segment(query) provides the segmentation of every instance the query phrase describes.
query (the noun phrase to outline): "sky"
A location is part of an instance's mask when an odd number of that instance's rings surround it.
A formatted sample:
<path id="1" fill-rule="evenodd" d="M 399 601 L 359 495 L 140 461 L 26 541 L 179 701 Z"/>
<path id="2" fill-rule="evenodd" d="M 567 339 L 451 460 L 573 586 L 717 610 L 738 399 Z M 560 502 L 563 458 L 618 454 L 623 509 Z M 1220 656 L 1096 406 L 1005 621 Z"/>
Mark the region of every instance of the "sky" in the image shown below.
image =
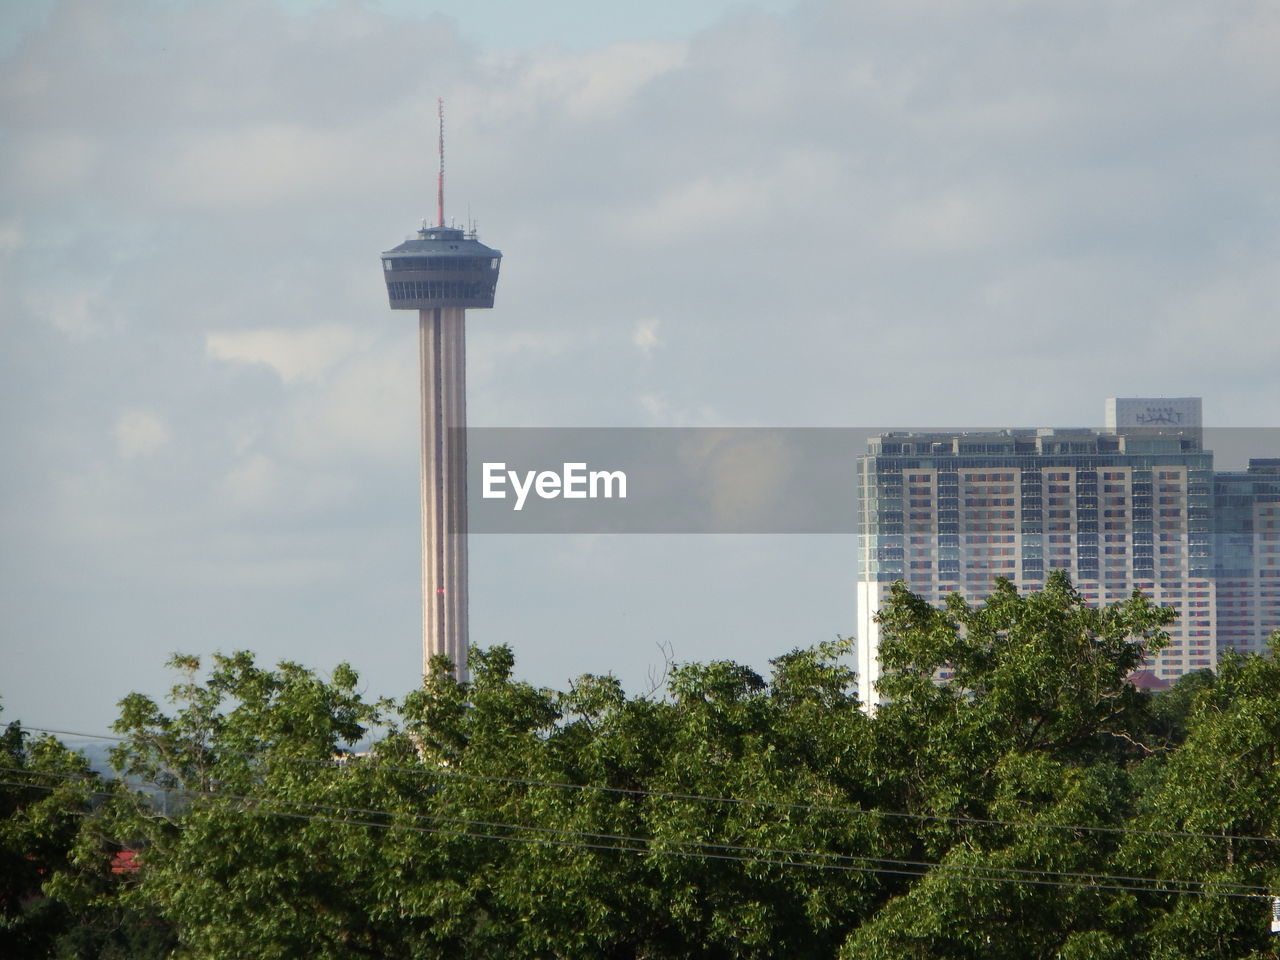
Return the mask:
<path id="1" fill-rule="evenodd" d="M 1280 413 L 1280 8 L 1267 0 L 1019 0 L 708 0 L 641 4 L 43 0 L 0 5 L 0 689 L 6 721 L 105 732 L 127 692 L 165 693 L 168 655 L 245 649 L 326 671 L 349 660 L 373 696 L 400 696 L 417 684 L 420 650 L 416 328 L 412 314 L 388 311 L 377 254 L 407 238 L 434 209 L 436 97 L 447 101 L 447 214 L 504 254 L 496 307 L 468 317 L 469 422 L 482 427 L 623 427 L 1100 426 L 1106 396 L 1203 396 L 1206 424 L 1273 428 Z M 764 671 L 771 657 L 853 632 L 854 547 L 851 535 L 475 535 L 471 547 L 472 642 L 513 646 L 519 677 L 561 689 L 577 674 L 615 672 L 634 693 L 647 689 L 668 660 L 736 659 Z"/>

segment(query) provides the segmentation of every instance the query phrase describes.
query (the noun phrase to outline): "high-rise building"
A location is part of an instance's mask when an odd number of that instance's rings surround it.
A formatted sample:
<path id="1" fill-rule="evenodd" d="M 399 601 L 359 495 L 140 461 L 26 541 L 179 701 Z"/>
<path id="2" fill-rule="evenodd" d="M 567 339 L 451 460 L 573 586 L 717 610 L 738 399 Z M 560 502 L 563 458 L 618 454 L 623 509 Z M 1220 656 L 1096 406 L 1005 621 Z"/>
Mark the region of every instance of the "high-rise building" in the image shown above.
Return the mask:
<path id="1" fill-rule="evenodd" d="M 465 333 L 466 308 L 492 308 L 502 253 L 479 242 L 474 233 L 445 225 L 443 203 L 443 112 L 441 107 L 440 174 L 437 195 L 437 225 L 420 228 L 416 236 L 381 255 L 390 308 L 419 311 L 420 344 L 422 584 L 423 610 L 423 671 L 427 672 L 431 656 L 448 654 L 461 681 L 467 678 L 468 620 L 468 555 L 467 551 Z"/>
<path id="2" fill-rule="evenodd" d="M 873 438 L 858 464 L 857 491 L 860 512 L 857 644 L 860 696 L 868 705 L 877 701 L 879 627 L 874 618 L 895 580 L 936 605 L 954 591 L 974 603 L 989 595 L 996 577 L 1007 577 L 1020 591 L 1039 589 L 1050 569 L 1064 569 L 1087 601 L 1102 604 L 1125 599 L 1136 589 L 1179 612 L 1169 645 L 1147 665 L 1159 680 L 1216 664 L 1213 481 L 1212 453 L 1202 448 L 1198 398 L 1174 401 L 1108 400 L 1108 430 L 1052 429 L 957 433 L 889 433 Z M 1154 406 L 1164 408 L 1153 422 L 1138 413 Z M 1255 515 L 1267 522 L 1270 508 L 1254 506 Z"/>
<path id="3" fill-rule="evenodd" d="M 1280 629 L 1280 459 L 1256 459 L 1251 459 L 1245 471 L 1215 473 L 1214 571 L 1217 643 L 1219 651 L 1258 652 L 1265 637 Z"/>

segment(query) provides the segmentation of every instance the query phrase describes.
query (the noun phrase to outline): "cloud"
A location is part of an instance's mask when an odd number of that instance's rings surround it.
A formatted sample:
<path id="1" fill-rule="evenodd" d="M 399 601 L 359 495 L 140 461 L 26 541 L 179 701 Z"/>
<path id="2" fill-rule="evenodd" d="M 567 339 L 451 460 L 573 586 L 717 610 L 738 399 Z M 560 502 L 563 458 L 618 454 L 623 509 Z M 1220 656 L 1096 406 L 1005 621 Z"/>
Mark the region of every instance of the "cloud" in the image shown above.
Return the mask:
<path id="1" fill-rule="evenodd" d="M 152 411 L 142 410 L 133 410 L 123 413 L 117 420 L 113 431 L 119 455 L 125 460 L 149 456 L 170 440 L 170 431 L 164 419 Z"/>
<path id="2" fill-rule="evenodd" d="M 986 248 L 1012 245 L 1019 240 L 1022 227 L 1019 206 L 1000 190 L 970 184 L 937 196 L 908 200 L 894 210 L 885 228 L 884 239 L 891 249 L 910 255 L 973 253 Z"/>
<path id="3" fill-rule="evenodd" d="M 639 238 L 651 243 L 669 241 L 674 236 L 684 239 L 741 227 L 761 216 L 763 200 L 767 195 L 766 180 L 752 172 L 725 177 L 700 176 L 663 190 L 653 203 L 644 205 L 633 214 L 632 230 Z"/>
<path id="4" fill-rule="evenodd" d="M 635 403 L 643 413 L 646 426 L 659 427 L 722 427 L 730 422 L 730 417 L 708 405 L 692 407 L 683 407 L 675 405 L 670 398 L 659 393 L 649 392 L 640 394 L 635 399 Z"/>
<path id="5" fill-rule="evenodd" d="M 445 95 L 449 113 L 448 215 L 472 208 L 504 259 L 497 306 L 468 325 L 469 416 L 473 425 L 830 425 L 1095 421 L 1102 396 L 1145 391 L 1228 396 L 1232 410 L 1280 410 L 1274 358 L 1280 132 L 1270 119 L 1280 90 L 1280 8 L 1268 0 L 1215 5 L 1189 0 L 978 2 L 804 0 L 784 16 L 739 12 L 675 41 L 485 54 L 441 17 L 398 16 L 389 4 L 63 0 L 0 63 L 3 282 L 0 286 L 0 410 L 19 424 L 0 516 L 24 518 L 8 553 L 23 558 L 0 601 L 38 635 L 65 637 L 67 663 L 82 649 L 120 648 L 120 663 L 164 659 L 173 630 L 150 615 L 157 581 L 174 587 L 175 613 L 207 644 L 308 641 L 302 659 L 341 659 L 352 635 L 412 636 L 417 626 L 417 348 L 411 317 L 388 312 L 377 258 L 434 209 L 434 98 Z M 618 621 L 608 598 L 542 579 L 537 559 L 509 578 L 548 608 L 544 622 L 506 598 L 494 546 L 477 543 L 472 562 L 495 592 L 472 600 L 497 637 L 519 635 L 546 683 L 573 671 L 562 598 L 604 629 Z M 755 607 L 743 635 L 695 598 L 673 620 L 707 625 L 704 638 L 677 638 L 688 656 L 776 654 Z M 324 556 L 344 586 L 269 598 L 258 622 L 231 617 L 245 583 L 315 584 L 307 564 Z M 667 630 L 673 616 L 647 601 L 626 607 L 635 638 Z M 387 693 L 416 667 L 387 647 L 361 651 L 382 667 Z M 794 619 L 822 606 L 789 604 L 776 616 L 791 637 L 838 630 Z M 621 560 L 600 578 L 647 584 L 650 570 Z M 667 572 L 694 598 L 703 579 L 672 559 Z M 100 584 L 111 595 L 94 617 L 72 603 Z M 802 582 L 849 581 L 833 568 L 790 571 Z M 106 682 L 112 703 L 132 680 Z M 66 572 L 69 538 L 82 566 Z M 707 550 L 703 570 L 728 565 Z"/>
<path id="6" fill-rule="evenodd" d="M 269 505 L 277 499 L 281 492 L 282 487 L 279 468 L 270 458 L 261 454 L 255 454 L 248 457 L 228 472 L 224 480 L 224 489 L 234 506 L 257 508 Z"/>
<path id="7" fill-rule="evenodd" d="M 410 464 L 416 460 L 419 407 L 419 389 L 416 338 L 398 337 L 382 343 L 343 362 L 325 381 L 294 391 L 285 410 L 280 411 L 273 429 L 272 448 L 292 465 L 309 468 L 340 465 L 345 469 L 370 471 L 375 465 Z"/>
<path id="8" fill-rule="evenodd" d="M 603 49 L 567 54 L 554 51 L 542 51 L 516 59 L 496 58 L 490 60 L 491 68 L 512 73 L 518 97 L 531 99 L 558 115 L 579 122 L 612 116 L 618 109 L 625 109 L 632 98 L 654 79 L 679 68 L 687 57 L 687 47 L 683 42 L 662 43 L 619 43 Z"/>
<path id="9" fill-rule="evenodd" d="M 156 179 L 157 190 L 175 207 L 191 205 L 225 213 L 228 208 L 257 209 L 302 202 L 352 181 L 358 175 L 363 152 L 353 148 L 359 141 L 359 130 L 326 130 L 278 122 L 230 129 L 191 132 L 174 144 Z"/>
<path id="10" fill-rule="evenodd" d="M 43 315 L 47 322 L 72 341 L 86 341 L 100 336 L 107 326 L 104 314 L 108 309 L 101 293 L 81 290 L 65 289 L 37 297 L 28 297 L 28 304 L 37 315 Z"/>
<path id="11" fill-rule="evenodd" d="M 281 329 L 262 329 L 206 334 L 205 347 L 208 356 L 214 359 L 269 367 L 287 385 L 324 379 L 336 366 L 366 347 L 373 339 L 373 334 L 347 327 L 330 325 L 303 330 Z"/>
<path id="12" fill-rule="evenodd" d="M 634 328 L 632 335 L 632 343 L 647 357 L 660 343 L 658 332 L 661 322 L 659 318 L 649 318 L 638 321 Z"/>
<path id="13" fill-rule="evenodd" d="M 49 195 L 84 187 L 101 156 L 102 146 L 97 139 L 72 131 L 63 130 L 35 131 L 20 140 L 12 160 L 12 177 L 22 183 L 25 190 L 37 195 Z"/>
<path id="14" fill-rule="evenodd" d="M 0 220 L 0 256 L 9 257 L 21 248 L 24 242 L 24 233 L 21 222 L 13 219 Z"/>

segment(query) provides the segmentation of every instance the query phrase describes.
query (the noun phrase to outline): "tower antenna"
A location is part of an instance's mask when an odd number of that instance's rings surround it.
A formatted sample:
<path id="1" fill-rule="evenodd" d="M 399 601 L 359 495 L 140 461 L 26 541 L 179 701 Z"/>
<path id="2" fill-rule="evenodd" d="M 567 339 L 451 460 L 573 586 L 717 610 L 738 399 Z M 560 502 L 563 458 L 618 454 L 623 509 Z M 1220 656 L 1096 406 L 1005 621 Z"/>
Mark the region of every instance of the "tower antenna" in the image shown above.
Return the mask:
<path id="1" fill-rule="evenodd" d="M 444 121 L 443 98 L 438 97 L 438 116 L 439 130 L 438 141 L 439 165 L 437 187 L 437 226 L 444 227 Z"/>

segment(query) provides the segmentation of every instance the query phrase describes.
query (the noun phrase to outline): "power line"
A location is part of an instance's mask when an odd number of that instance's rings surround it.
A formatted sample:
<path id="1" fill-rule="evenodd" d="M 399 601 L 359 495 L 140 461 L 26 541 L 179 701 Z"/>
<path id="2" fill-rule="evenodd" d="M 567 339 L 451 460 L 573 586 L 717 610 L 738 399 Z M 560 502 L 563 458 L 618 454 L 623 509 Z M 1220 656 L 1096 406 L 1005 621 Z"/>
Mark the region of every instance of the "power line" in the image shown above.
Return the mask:
<path id="1" fill-rule="evenodd" d="M 771 865 L 859 873 L 926 878 L 932 874 L 930 870 L 908 870 L 833 864 L 817 864 L 743 857 L 715 853 L 633 847 L 545 837 L 527 837 L 422 827 L 405 824 L 391 824 L 254 808 L 247 812 L 313 822 L 321 822 L 378 829 L 395 829 L 427 834 L 605 851 L 727 861 L 756 865 Z M 934 869 L 949 879 L 992 882 L 1173 895 L 1219 896 L 1247 899 L 1270 899 L 1264 888 L 1239 886 L 1238 889 L 1260 890 L 1264 893 L 1237 893 L 1209 890 L 1181 890 L 1141 886 L 1043 880 L 1021 877 L 1005 877 L 957 872 L 980 868 L 963 865 L 934 864 Z M 41 785 L 21 784 L 0 780 L 0 785 L 23 786 L 51 790 L 56 788 Z M 1153 883 L 1176 882 L 1151 879 Z"/>
<path id="2" fill-rule="evenodd" d="M 418 814 L 233 794 L 220 791 L 183 790 L 180 794 L 253 804 L 255 812 L 307 820 L 385 829 L 399 829 L 434 834 L 557 845 L 593 849 L 726 860 L 750 864 L 926 877 L 931 870 L 955 879 L 985 880 L 1055 886 L 1169 894 L 1215 895 L 1251 898 L 1270 896 L 1266 887 L 1226 882 L 1214 890 L 1202 889 L 1211 883 L 1202 881 L 1060 871 L 977 864 L 954 864 L 869 857 L 823 851 L 809 851 L 611 834 L 425 814 Z M 434 828 L 275 810 L 260 810 L 263 803 L 334 813 L 409 819 L 489 829 L 523 830 L 552 836 L 526 837 Z M 0 770 L 84 781 L 91 777 L 0 766 Z M 4 785 L 50 790 L 57 789 L 46 785 L 0 781 Z M 813 857 L 847 862 L 825 863 L 799 861 L 795 857 Z M 651 844 L 672 844 L 693 850 L 655 849 Z M 1072 877 L 1076 880 L 1049 880 L 1036 877 Z M 1183 889 L 1168 889 L 1171 884 L 1182 885 Z M 1138 886 L 1134 884 L 1163 884 L 1167 886 Z M 743 853 L 762 854 L 766 856 L 739 856 Z M 615 843 L 597 843 L 591 841 L 619 841 Z M 872 868 L 861 864 L 882 864 Z"/>
<path id="3" fill-rule="evenodd" d="M 1280 837 L 1243 835 L 1189 831 L 1152 830 L 1140 828 L 1074 824 L 1039 823 L 988 818 L 964 817 L 816 804 L 807 804 L 751 798 L 724 797 L 574 783 L 529 778 L 499 777 L 448 770 L 393 766 L 376 762 L 382 771 L 440 778 L 606 793 L 698 802 L 767 807 L 791 811 L 819 812 L 853 816 L 881 817 L 957 824 L 1160 837 L 1229 840 L 1271 843 L 1280 843 Z M 23 730 L 61 735 L 126 742 L 124 737 L 22 726 Z M 329 766 L 333 761 L 304 757 L 272 757 L 275 761 Z M 253 757 L 257 755 L 247 751 L 230 752 L 230 756 Z"/>
<path id="4" fill-rule="evenodd" d="M 412 830 L 423 833 L 465 837 L 506 842 L 537 843 L 575 848 L 702 859 L 724 860 L 735 862 L 886 875 L 926 878 L 932 874 L 929 870 L 909 870 L 830 864 L 816 864 L 742 857 L 711 853 L 599 844 L 543 837 L 525 837 L 375 823 L 275 811 L 254 811 L 273 815 L 361 826 Z M 949 879 L 1049 886 L 1173 895 L 1224 896 L 1245 899 L 1269 899 L 1266 888 L 1240 886 L 1239 889 L 1258 890 L 1262 893 L 1235 893 L 1204 890 L 1172 890 L 1160 888 L 1030 879 L 1023 877 L 1006 877 L 963 874 L 955 871 L 971 868 L 960 865 L 935 864 L 933 868 Z M 1152 882 L 1166 882 L 1154 878 Z"/>

